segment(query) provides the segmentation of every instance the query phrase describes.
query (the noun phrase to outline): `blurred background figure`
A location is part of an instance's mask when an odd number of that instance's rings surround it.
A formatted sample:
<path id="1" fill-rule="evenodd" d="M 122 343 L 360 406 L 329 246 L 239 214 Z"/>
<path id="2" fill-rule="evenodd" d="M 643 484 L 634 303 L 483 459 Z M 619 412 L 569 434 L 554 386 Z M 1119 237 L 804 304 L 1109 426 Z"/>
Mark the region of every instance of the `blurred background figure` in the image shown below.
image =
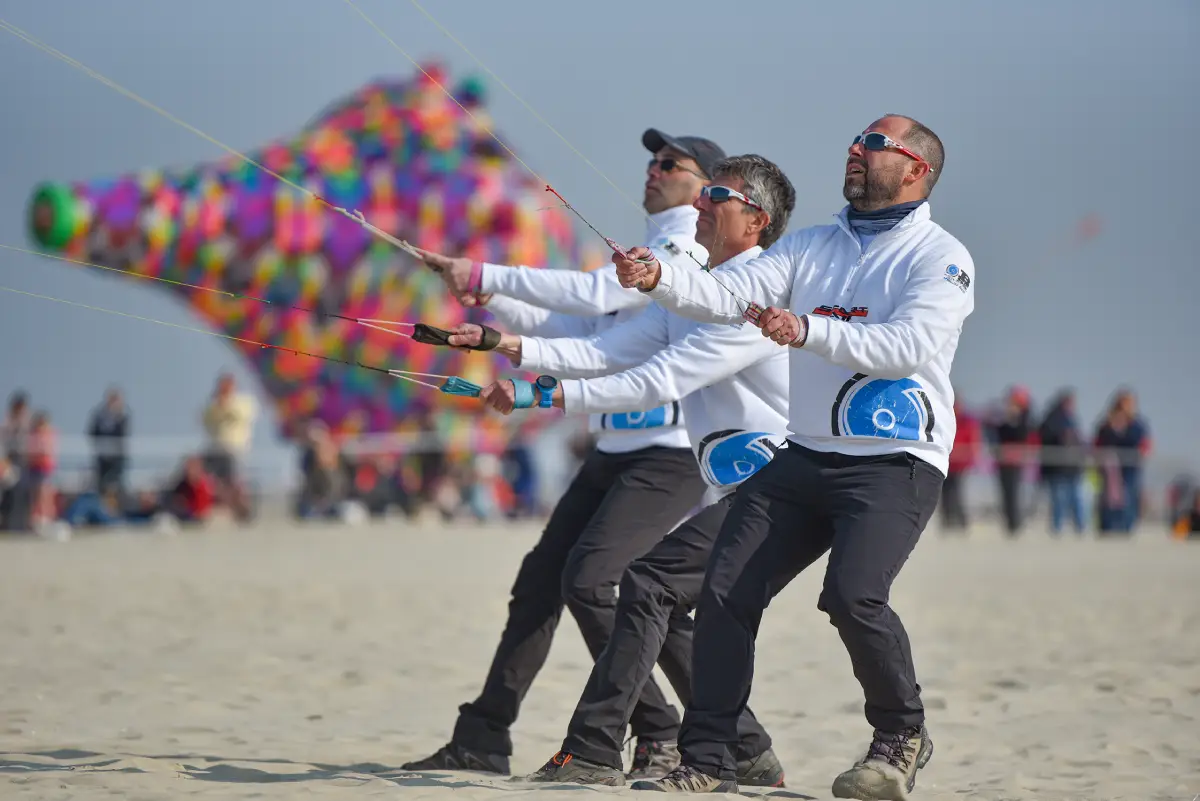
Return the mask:
<path id="1" fill-rule="evenodd" d="M 1061 531 L 1065 520 L 1069 517 L 1077 534 L 1082 535 L 1086 528 L 1086 515 L 1084 506 L 1082 480 L 1086 457 L 1083 440 L 1077 422 L 1075 393 L 1071 390 L 1063 390 L 1053 401 L 1038 430 L 1040 445 L 1040 476 L 1049 496 L 1051 513 L 1051 532 L 1057 536 Z"/>
<path id="2" fill-rule="evenodd" d="M 234 376 L 223 372 L 218 378 L 213 395 L 203 412 L 203 424 L 209 439 L 204 465 L 206 473 L 215 480 L 218 494 L 239 519 L 248 519 L 250 515 L 247 494 L 242 478 L 241 464 L 251 441 L 257 408 L 254 398 L 247 393 L 238 391 Z"/>
<path id="3" fill-rule="evenodd" d="M 480 522 L 496 520 L 507 514 L 513 503 L 513 494 L 502 473 L 501 461 L 495 454 L 483 453 L 475 456 L 469 471 L 469 477 L 464 493 L 467 510 Z"/>
<path id="4" fill-rule="evenodd" d="M 978 417 L 965 408 L 956 393 L 954 408 L 957 426 L 954 445 L 949 458 L 949 470 L 942 489 L 941 503 L 943 531 L 965 533 L 969 526 L 969 522 L 964 485 L 967 474 L 977 465 L 983 449 L 982 424 Z"/>
<path id="5" fill-rule="evenodd" d="M 7 464 L 5 469 L 7 488 L 0 492 L 0 530 L 11 531 L 27 531 L 30 527 L 31 501 L 27 471 L 27 455 L 32 419 L 28 396 L 24 392 L 16 391 L 10 396 L 7 413 L 0 428 L 0 448 Z"/>
<path id="6" fill-rule="evenodd" d="M 1101 475 L 1101 491 L 1099 495 L 1099 528 L 1102 533 L 1131 533 L 1142 514 L 1143 460 L 1151 453 L 1151 443 L 1148 426 L 1138 413 L 1136 397 L 1130 389 L 1120 389 L 1114 396 L 1107 413 L 1098 429 L 1094 442 Z"/>
<path id="7" fill-rule="evenodd" d="M 191 455 L 185 459 L 178 478 L 165 493 L 163 508 L 180 522 L 189 523 L 199 523 L 207 520 L 217 502 L 218 492 L 217 480 L 206 470 L 204 459 L 196 455 Z"/>
<path id="8" fill-rule="evenodd" d="M 1189 539 L 1200 538 L 1200 488 L 1190 492 L 1190 504 L 1176 515 L 1172 528 L 1173 536 L 1178 539 Z"/>
<path id="9" fill-rule="evenodd" d="M 301 486 L 295 503 L 295 515 L 301 519 L 324 518 L 334 518 L 338 515 L 339 505 L 345 500 L 347 493 L 347 468 L 337 444 L 326 425 L 317 419 L 309 423 L 304 435 L 300 462 Z"/>
<path id="10" fill-rule="evenodd" d="M 1031 450 L 1036 434 L 1032 420 L 1030 392 L 1024 386 L 1015 386 L 1010 389 L 1000 416 L 993 424 L 1001 508 L 1006 529 L 1009 536 L 1017 536 L 1024 521 L 1024 511 L 1022 505 L 1022 478 L 1030 462 Z"/>
<path id="11" fill-rule="evenodd" d="M 125 476 L 127 464 L 127 443 L 130 432 L 130 417 L 121 392 L 113 387 L 107 393 L 103 403 L 93 412 L 88 431 L 94 450 L 94 490 L 102 496 L 112 489 L 123 495 L 125 489 Z"/>
<path id="12" fill-rule="evenodd" d="M 57 464 L 57 434 L 47 413 L 39 410 L 31 419 L 25 474 L 28 480 L 28 489 L 31 506 L 30 525 L 35 532 L 58 518 L 58 512 L 56 504 L 57 492 L 51 478 Z"/>

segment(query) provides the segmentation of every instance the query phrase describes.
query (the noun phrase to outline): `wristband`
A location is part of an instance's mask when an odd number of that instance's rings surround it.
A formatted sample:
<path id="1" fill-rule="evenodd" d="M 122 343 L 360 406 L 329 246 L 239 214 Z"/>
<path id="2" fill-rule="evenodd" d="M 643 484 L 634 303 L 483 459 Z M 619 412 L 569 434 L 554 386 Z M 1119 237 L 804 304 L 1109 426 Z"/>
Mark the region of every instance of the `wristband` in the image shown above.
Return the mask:
<path id="1" fill-rule="evenodd" d="M 530 408 L 535 405 L 535 390 L 533 384 L 528 381 L 517 379 L 509 379 L 514 387 L 514 408 L 521 409 Z"/>
<path id="2" fill-rule="evenodd" d="M 501 341 L 501 335 L 499 331 L 484 325 L 480 325 L 483 332 L 481 343 L 477 345 L 463 345 L 453 346 L 448 343 L 448 338 L 453 334 L 449 331 L 421 323 L 417 323 L 414 327 L 412 339 L 422 344 L 452 347 L 478 351 L 487 351 L 495 349 Z"/>
<path id="3" fill-rule="evenodd" d="M 476 293 L 480 291 L 482 278 L 482 262 L 478 261 L 472 261 L 471 270 L 469 281 L 468 290 Z"/>
<path id="4" fill-rule="evenodd" d="M 806 342 L 809 328 L 807 315 L 801 315 L 797 317 L 798 325 L 798 334 L 788 346 L 798 348 L 803 347 Z"/>

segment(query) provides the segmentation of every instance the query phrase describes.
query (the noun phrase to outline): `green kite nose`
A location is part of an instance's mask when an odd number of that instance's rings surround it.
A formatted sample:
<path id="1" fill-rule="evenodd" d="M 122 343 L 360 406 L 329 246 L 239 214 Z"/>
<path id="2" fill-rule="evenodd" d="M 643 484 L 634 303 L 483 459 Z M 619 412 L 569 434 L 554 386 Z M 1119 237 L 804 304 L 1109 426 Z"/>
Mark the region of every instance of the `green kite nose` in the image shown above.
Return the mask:
<path id="1" fill-rule="evenodd" d="M 47 183 L 39 186 L 33 194 L 29 207 L 29 225 L 33 237 L 43 248 L 57 250 L 66 246 L 77 233 L 81 231 L 86 223 L 83 204 L 71 188 L 64 184 Z"/>

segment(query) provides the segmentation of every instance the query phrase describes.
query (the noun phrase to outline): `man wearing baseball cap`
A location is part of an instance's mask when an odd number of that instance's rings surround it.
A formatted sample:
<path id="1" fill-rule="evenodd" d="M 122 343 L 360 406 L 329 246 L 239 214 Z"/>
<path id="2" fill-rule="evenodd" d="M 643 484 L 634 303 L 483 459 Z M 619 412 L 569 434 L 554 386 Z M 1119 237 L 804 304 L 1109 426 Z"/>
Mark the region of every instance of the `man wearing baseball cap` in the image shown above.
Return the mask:
<path id="1" fill-rule="evenodd" d="M 404 770 L 471 770 L 505 774 L 510 772 L 511 730 L 522 702 L 547 657 L 564 606 L 571 612 L 593 658 L 604 651 L 616 620 L 617 586 L 628 565 L 651 549 L 703 503 L 706 486 L 691 447 L 680 400 L 655 407 L 588 415 L 595 445 L 553 511 L 538 542 L 526 556 L 513 583 L 506 622 L 479 697 L 460 706 L 450 742 L 429 756 L 403 765 Z M 422 251 L 422 259 L 441 274 L 451 292 L 465 304 L 486 306 L 509 333 L 537 337 L 590 337 L 642 314 L 652 305 L 647 295 L 622 288 L 612 264 L 592 272 L 497 265 Z M 708 251 L 695 240 L 698 211 L 694 206 L 724 151 L 710 140 L 692 136 L 671 136 L 651 128 L 641 139 L 653 156 L 647 168 L 643 204 L 648 216 L 647 239 L 655 256 L 682 269 L 699 269 L 708 262 Z M 666 775 L 679 761 L 675 740 L 682 718 L 652 679 L 643 685 L 628 725 L 638 742 L 630 775 L 636 779 Z"/>

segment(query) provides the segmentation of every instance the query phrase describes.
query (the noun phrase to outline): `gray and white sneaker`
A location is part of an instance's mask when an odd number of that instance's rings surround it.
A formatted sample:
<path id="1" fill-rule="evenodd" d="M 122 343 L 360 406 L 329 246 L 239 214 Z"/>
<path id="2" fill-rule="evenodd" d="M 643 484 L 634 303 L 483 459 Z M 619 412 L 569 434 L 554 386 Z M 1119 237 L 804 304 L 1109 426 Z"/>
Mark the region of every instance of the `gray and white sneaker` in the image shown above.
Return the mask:
<path id="1" fill-rule="evenodd" d="M 876 730 L 867 754 L 852 767 L 834 780 L 832 790 L 834 797 L 864 801 L 906 801 L 916 782 L 916 772 L 927 764 L 933 753 L 933 744 L 925 727 L 920 725 L 893 734 Z"/>
<path id="2" fill-rule="evenodd" d="M 665 776 L 680 764 L 680 753 L 676 741 L 638 740 L 628 778 L 632 780 L 661 778 Z"/>
<path id="3" fill-rule="evenodd" d="M 693 767 L 681 764 L 665 776 L 657 780 L 640 780 L 633 783 L 630 789 L 637 790 L 683 793 L 735 793 L 739 791 L 737 782 L 733 780 L 724 780 L 708 775 Z"/>
<path id="4" fill-rule="evenodd" d="M 523 779 L 532 782 L 593 784 L 612 786 L 624 786 L 626 782 L 625 774 L 621 770 L 586 760 L 566 752 L 561 751 L 556 754 L 536 772 Z"/>

